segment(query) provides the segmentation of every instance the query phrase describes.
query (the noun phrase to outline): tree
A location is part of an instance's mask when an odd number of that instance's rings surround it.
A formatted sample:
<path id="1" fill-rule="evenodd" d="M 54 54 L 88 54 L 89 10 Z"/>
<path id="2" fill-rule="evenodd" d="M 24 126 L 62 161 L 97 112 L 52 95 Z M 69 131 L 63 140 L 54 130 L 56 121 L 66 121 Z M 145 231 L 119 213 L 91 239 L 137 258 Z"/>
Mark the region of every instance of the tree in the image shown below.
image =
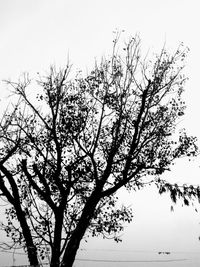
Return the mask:
<path id="1" fill-rule="evenodd" d="M 184 84 L 186 79 L 182 73 L 184 59 L 187 53 L 181 46 L 171 55 L 163 48 L 160 54 L 152 60 L 142 59 L 140 52 L 140 41 L 138 36 L 131 38 L 120 54 L 118 47 L 118 35 L 114 41 L 112 56 L 96 65 L 93 71 L 84 78 L 79 73 L 73 80 L 69 78 L 70 66 L 58 71 L 52 67 L 49 74 L 45 77 L 40 78 L 37 84 L 40 88 L 35 100 L 26 93 L 31 82 L 27 75 L 18 83 L 8 82 L 18 97 L 18 101 L 12 112 L 5 112 L 1 122 L 1 139 L 0 184 L 1 196 L 11 204 L 10 208 L 6 209 L 7 224 L 3 223 L 2 227 L 12 239 L 14 245 L 22 246 L 27 252 L 30 264 L 36 266 L 40 255 L 42 259 L 46 256 L 50 256 L 51 266 L 72 267 L 81 240 L 90 234 L 94 236 L 101 235 L 105 237 L 110 236 L 119 242 L 119 232 L 123 230 L 123 224 L 132 220 L 131 208 L 117 206 L 117 191 L 123 187 L 128 189 L 139 190 L 146 184 L 156 184 L 160 193 L 169 191 L 173 201 L 180 197 L 187 206 L 191 198 L 196 197 L 200 198 L 200 189 L 190 186 L 171 184 L 160 178 L 163 172 L 169 170 L 172 163 L 177 159 L 184 156 L 193 156 L 197 154 L 196 138 L 188 136 L 183 129 L 176 141 L 173 135 L 180 117 L 184 114 L 185 104 L 181 99 Z"/>

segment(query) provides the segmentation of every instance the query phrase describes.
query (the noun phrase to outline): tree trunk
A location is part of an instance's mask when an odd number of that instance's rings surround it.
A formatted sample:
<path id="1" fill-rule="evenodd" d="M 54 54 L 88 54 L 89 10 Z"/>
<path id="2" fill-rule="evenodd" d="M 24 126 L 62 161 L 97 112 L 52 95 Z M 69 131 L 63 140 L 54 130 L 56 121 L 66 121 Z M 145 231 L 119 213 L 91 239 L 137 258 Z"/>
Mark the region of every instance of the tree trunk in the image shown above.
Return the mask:
<path id="1" fill-rule="evenodd" d="M 25 241 L 25 245 L 27 250 L 28 257 L 30 265 L 34 266 L 38 266 L 39 264 L 37 254 L 37 249 L 35 245 L 34 244 L 30 228 L 26 220 L 26 215 L 22 208 L 20 201 L 19 193 L 17 185 L 14 178 L 13 177 L 12 173 L 9 171 L 1 164 L 0 167 L 1 170 L 7 178 L 9 184 L 10 184 L 12 190 L 13 196 L 10 192 L 6 187 L 4 183 L 4 181 L 1 176 L 1 182 L 0 186 L 2 191 L 7 198 L 9 202 L 13 205 L 16 212 L 17 218 L 20 224 L 22 231 L 23 236 Z"/>
<path id="2" fill-rule="evenodd" d="M 31 266 L 39 266 L 39 264 L 37 256 L 37 249 L 35 245 L 33 244 L 29 246 L 27 246 L 27 249 L 29 262 Z"/>
<path id="3" fill-rule="evenodd" d="M 55 222 L 54 235 L 54 239 L 52 251 L 51 261 L 50 266 L 53 267 L 59 267 L 60 263 L 60 249 L 61 245 L 62 231 L 63 219 L 63 215 L 64 209 L 58 211 L 55 216 Z"/>
<path id="4" fill-rule="evenodd" d="M 77 235 L 73 235 L 70 240 L 64 254 L 62 262 L 61 267 L 72 267 L 75 260 L 76 255 L 79 248 L 80 242 L 82 239 L 83 235 L 80 235 L 78 231 L 76 234 Z M 87 228 L 86 226 L 85 230 L 85 232 Z"/>
<path id="5" fill-rule="evenodd" d="M 20 206 L 20 204 L 18 207 L 17 203 L 15 206 L 17 217 L 20 223 L 20 225 L 22 229 L 23 236 L 25 240 L 27 250 L 28 258 L 29 262 L 31 266 L 38 266 L 39 264 L 37 254 L 37 249 L 33 242 L 32 236 L 28 225 L 26 220 L 25 215 Z"/>
<path id="6" fill-rule="evenodd" d="M 62 260 L 61 267 L 72 267 L 75 260 L 76 255 L 79 248 L 80 243 L 86 231 L 93 216 L 96 207 L 99 201 L 98 193 L 93 192 L 92 196 L 90 198 L 85 206 L 85 207 L 82 214 L 78 224 L 70 239 L 70 240 L 67 246 Z"/>
<path id="7" fill-rule="evenodd" d="M 52 253 L 50 265 L 50 267 L 59 267 L 60 263 L 60 249 L 58 248 L 54 245 L 53 244 Z"/>

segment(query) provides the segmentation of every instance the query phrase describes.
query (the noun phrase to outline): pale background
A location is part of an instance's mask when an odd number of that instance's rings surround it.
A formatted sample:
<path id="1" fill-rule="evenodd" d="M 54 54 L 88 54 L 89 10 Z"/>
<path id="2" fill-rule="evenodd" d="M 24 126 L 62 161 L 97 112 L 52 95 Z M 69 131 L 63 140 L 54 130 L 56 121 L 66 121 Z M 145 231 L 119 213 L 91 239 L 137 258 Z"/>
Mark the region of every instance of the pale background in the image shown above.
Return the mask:
<path id="1" fill-rule="evenodd" d="M 75 71 L 81 69 L 86 72 L 92 67 L 95 59 L 99 59 L 104 55 L 108 55 L 111 50 L 112 44 L 113 32 L 116 28 L 120 30 L 125 30 L 124 38 L 139 32 L 144 50 L 159 51 L 165 42 L 169 49 L 176 49 L 181 41 L 191 49 L 187 62 L 185 72 L 189 78 L 186 87 L 185 98 L 188 106 L 186 115 L 179 125 L 187 128 L 187 132 L 200 138 L 199 116 L 200 112 L 199 98 L 200 94 L 199 81 L 200 43 L 199 35 L 200 15 L 199 17 L 200 5 L 198 0 L 103 0 L 99 1 L 91 0 L 0 0 L 0 110 L 3 110 L 6 92 L 6 87 L 2 80 L 7 79 L 16 80 L 24 71 L 29 72 L 31 77 L 36 77 L 37 72 L 44 74 L 48 69 L 50 64 L 64 67 L 69 57 Z M 131 204 L 134 210 L 134 217 L 133 222 L 125 227 L 122 244 L 115 244 L 113 240 L 91 239 L 88 243 L 82 242 L 80 251 L 77 257 L 79 259 L 125 261 L 136 261 L 134 262 L 93 262 L 77 261 L 74 266 L 81 267 L 89 266 L 104 267 L 150 267 L 157 266 L 166 267 L 170 266 L 195 267 L 200 264 L 200 242 L 198 238 L 200 234 L 200 218 L 199 213 L 195 212 L 194 207 L 183 207 L 179 204 L 174 207 L 174 212 L 170 211 L 171 202 L 168 195 L 159 196 L 154 188 L 148 188 L 135 194 L 128 194 L 121 192 L 121 202 Z M 196 185 L 200 183 L 200 159 L 190 162 L 181 159 L 167 176 L 175 181 L 192 183 Z M 23 255 L 8 253 L 0 252 L 0 266 L 10 266 L 14 264 L 18 265 L 27 263 Z M 170 255 L 159 255 L 158 251 L 171 251 Z M 0 232 L 0 242 L 5 237 Z M 200 211 L 198 202 L 195 207 Z M 160 260 L 169 262 L 154 262 Z"/>

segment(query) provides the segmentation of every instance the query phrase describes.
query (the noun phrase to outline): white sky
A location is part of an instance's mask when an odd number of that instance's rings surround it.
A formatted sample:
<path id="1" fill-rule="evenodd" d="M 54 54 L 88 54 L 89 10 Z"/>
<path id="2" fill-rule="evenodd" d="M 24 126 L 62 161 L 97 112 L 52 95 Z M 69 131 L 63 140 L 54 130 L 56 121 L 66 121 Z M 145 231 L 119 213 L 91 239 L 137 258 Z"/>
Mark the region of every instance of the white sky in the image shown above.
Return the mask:
<path id="1" fill-rule="evenodd" d="M 75 69 L 81 69 L 85 71 L 93 65 L 95 59 L 109 53 L 112 45 L 113 32 L 116 28 L 125 30 L 125 37 L 139 33 L 141 37 L 144 48 L 159 51 L 165 41 L 169 49 L 175 49 L 182 40 L 185 45 L 189 47 L 191 51 L 188 59 L 186 71 L 190 79 L 187 84 L 185 96 L 188 106 L 185 119 L 182 123 L 186 126 L 189 133 L 196 135 L 200 138 L 199 115 L 200 111 L 199 100 L 199 83 L 200 41 L 198 30 L 200 24 L 199 5 L 199 0 L 116 0 L 103 0 L 99 1 L 89 0 L 0 0 L 0 99 L 2 100 L 5 93 L 5 85 L 1 80 L 10 78 L 14 80 L 25 71 L 29 71 L 33 77 L 38 72 L 48 71 L 49 64 L 55 64 L 60 67 L 66 64 L 68 55 Z M 88 249 L 95 248 L 146 250 L 151 251 L 161 250 L 176 251 L 198 251 L 200 247 L 198 240 L 198 233 L 200 236 L 199 215 L 191 208 L 177 206 L 174 213 L 170 212 L 170 204 L 167 197 L 159 197 L 147 190 L 134 196 L 130 195 L 129 203 L 132 203 L 135 213 L 134 222 L 126 228 L 122 244 L 114 245 L 112 241 L 106 242 L 99 240 L 92 241 L 87 245 Z M 181 161 L 170 174 L 180 181 L 183 179 L 197 184 L 200 178 L 199 163 L 195 162 L 190 164 L 186 161 Z M 11 259 L 7 256 L 2 256 L 1 265 L 12 264 Z M 182 262 L 180 265 L 171 263 L 167 265 L 159 264 L 159 266 L 198 266 Z M 127 267 L 132 266 L 148 266 L 144 263 L 126 263 Z M 95 257 L 95 253 L 88 250 L 82 257 Z M 93 266 L 88 263 L 77 263 L 77 266 Z M 105 257 L 110 258 L 115 257 L 115 253 L 110 253 Z M 129 257 L 121 252 L 120 257 L 123 259 Z M 146 254 L 140 254 L 139 259 L 145 259 Z M 133 252 L 131 259 L 137 258 Z M 180 258 L 187 257 L 181 253 Z M 114 266 L 110 262 L 107 266 Z M 149 258 L 154 258 L 152 253 Z M 20 264 L 19 259 L 15 264 Z M 100 266 L 106 266 L 103 262 Z M 120 267 L 126 265 L 121 263 Z M 123 201 L 128 201 L 127 197 Z M 85 243 L 81 247 L 86 247 Z"/>

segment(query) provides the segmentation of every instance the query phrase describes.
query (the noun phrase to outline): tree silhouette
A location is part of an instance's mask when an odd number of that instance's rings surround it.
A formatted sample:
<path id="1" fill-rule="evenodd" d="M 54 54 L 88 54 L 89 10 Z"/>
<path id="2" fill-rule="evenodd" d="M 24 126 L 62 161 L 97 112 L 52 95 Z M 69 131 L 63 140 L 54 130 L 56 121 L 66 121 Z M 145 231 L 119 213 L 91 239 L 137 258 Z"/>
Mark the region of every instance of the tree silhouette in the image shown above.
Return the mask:
<path id="1" fill-rule="evenodd" d="M 6 111 L 1 121 L 0 174 L 0 184 L 1 196 L 11 204 L 10 208 L 6 209 L 7 225 L 2 223 L 2 227 L 13 241 L 14 245 L 22 246 L 26 250 L 31 265 L 37 266 L 39 255 L 43 260 L 49 252 L 51 266 L 72 267 L 81 240 L 89 235 L 95 236 L 112 237 L 119 242 L 119 234 L 125 222 L 130 222 L 132 218 L 132 212 L 129 207 L 117 205 L 117 190 L 123 187 L 128 189 L 139 190 L 146 184 L 156 184 L 160 193 L 169 191 L 174 202 L 180 197 L 187 206 L 192 197 L 200 197 L 200 188 L 188 187 L 169 183 L 161 179 L 162 173 L 170 168 L 175 159 L 185 156 L 195 156 L 197 152 L 196 139 L 188 136 L 183 129 L 176 141 L 173 134 L 180 117 L 184 114 L 185 104 L 181 99 L 184 83 L 186 79 L 182 73 L 184 59 L 187 53 L 181 45 L 174 54 L 168 54 L 164 47 L 160 54 L 149 60 L 141 58 L 140 51 L 140 40 L 138 36 L 130 39 L 120 53 L 118 45 L 118 36 L 114 39 L 112 55 L 95 66 L 93 70 L 84 78 L 80 73 L 73 79 L 69 79 L 70 66 L 58 71 L 52 67 L 48 75 L 39 79 L 36 83 L 39 87 L 36 99 L 27 92 L 31 82 L 27 75 L 18 83 L 8 82 L 18 97 L 18 102 L 14 106 L 13 112 Z"/>

